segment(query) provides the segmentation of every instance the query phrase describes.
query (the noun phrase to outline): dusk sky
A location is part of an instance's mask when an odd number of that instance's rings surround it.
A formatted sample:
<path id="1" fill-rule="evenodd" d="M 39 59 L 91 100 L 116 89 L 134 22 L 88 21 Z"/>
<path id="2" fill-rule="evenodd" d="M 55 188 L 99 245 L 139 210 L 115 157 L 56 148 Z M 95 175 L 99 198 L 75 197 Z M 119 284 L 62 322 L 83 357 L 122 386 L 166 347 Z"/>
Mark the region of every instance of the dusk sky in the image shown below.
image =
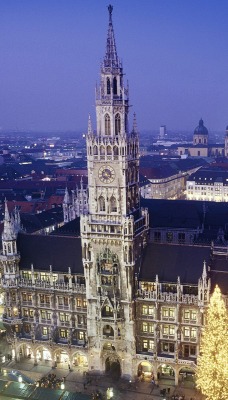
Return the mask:
<path id="1" fill-rule="evenodd" d="M 225 131 L 228 120 L 228 0 L 113 0 L 113 21 L 118 55 L 123 61 L 124 70 L 130 86 L 131 115 L 136 111 L 139 130 L 158 130 L 160 125 L 166 124 L 168 130 L 193 131 L 201 117 L 210 131 Z M 11 129 L 41 131 L 86 131 L 89 112 L 95 128 L 95 85 L 99 80 L 99 71 L 100 63 L 104 55 L 108 25 L 108 0 L 0 0 L 0 128 L 4 130 Z"/>

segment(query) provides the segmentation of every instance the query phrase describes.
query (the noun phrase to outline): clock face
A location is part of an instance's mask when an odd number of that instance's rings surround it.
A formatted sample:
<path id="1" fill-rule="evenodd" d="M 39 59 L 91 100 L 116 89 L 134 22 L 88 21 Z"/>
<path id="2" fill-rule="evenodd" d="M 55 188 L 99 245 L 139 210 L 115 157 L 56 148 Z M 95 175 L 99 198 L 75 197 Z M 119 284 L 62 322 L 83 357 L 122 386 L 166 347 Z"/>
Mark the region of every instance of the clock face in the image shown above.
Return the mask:
<path id="1" fill-rule="evenodd" d="M 108 166 L 104 166 L 100 167 L 98 174 L 100 180 L 105 183 L 109 183 L 113 182 L 113 181 L 115 177 L 115 173 L 114 169 L 110 166 L 106 165 Z"/>

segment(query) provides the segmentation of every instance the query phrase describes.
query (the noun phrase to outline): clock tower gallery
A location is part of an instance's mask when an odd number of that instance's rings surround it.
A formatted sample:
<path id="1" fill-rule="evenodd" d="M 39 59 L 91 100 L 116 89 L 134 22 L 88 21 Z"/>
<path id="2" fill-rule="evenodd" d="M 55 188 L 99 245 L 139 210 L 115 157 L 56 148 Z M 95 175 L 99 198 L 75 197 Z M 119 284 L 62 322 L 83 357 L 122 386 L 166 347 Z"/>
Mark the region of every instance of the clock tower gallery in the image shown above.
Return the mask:
<path id="1" fill-rule="evenodd" d="M 96 91 L 96 104 L 97 132 L 93 132 L 90 118 L 89 117 L 87 141 L 88 179 L 89 202 L 87 215 L 81 216 L 81 231 L 83 264 L 86 282 L 87 308 L 87 324 L 89 369 L 103 371 L 117 371 L 123 376 L 130 377 L 134 375 L 135 371 L 134 365 L 136 352 L 135 339 L 135 308 L 134 301 L 137 271 L 143 249 L 146 245 L 148 228 L 148 211 L 139 208 L 139 145 L 135 115 L 133 123 L 133 130 L 129 133 L 129 106 L 128 89 L 124 88 L 122 64 L 117 55 L 112 19 L 113 6 L 109 5 L 109 22 L 105 56 L 101 68 L 101 77 L 100 84 Z"/>

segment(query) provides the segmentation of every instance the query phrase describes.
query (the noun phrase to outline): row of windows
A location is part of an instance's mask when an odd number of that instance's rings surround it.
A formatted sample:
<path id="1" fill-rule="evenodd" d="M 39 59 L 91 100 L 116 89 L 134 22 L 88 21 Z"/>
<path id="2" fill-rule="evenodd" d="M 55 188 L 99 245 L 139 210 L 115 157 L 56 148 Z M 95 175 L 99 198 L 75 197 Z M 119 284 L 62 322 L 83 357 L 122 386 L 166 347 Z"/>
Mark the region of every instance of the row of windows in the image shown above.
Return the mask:
<path id="1" fill-rule="evenodd" d="M 57 302 L 59 306 L 64 306 L 68 307 L 69 305 L 69 297 L 65 296 L 57 296 Z M 40 304 L 48 304 L 50 305 L 51 298 L 50 295 L 39 294 Z M 82 298 L 76 298 L 75 301 L 75 306 L 79 307 L 83 307 L 85 308 L 87 307 L 87 303 L 86 299 Z M 30 293 L 22 293 L 22 298 L 23 302 L 32 302 L 32 294 Z M 16 301 L 15 294 L 13 294 L 12 297 L 12 301 Z"/>
<path id="2" fill-rule="evenodd" d="M 106 204 L 105 198 L 102 196 L 100 196 L 98 200 L 99 210 L 99 211 L 104 212 L 106 211 L 106 208 L 108 205 L 109 204 L 110 209 L 108 210 L 111 212 L 117 212 L 117 202 L 115 197 L 113 195 L 111 198 L 108 204 L 107 202 Z"/>
<path id="3" fill-rule="evenodd" d="M 162 307 L 161 312 L 161 316 L 164 318 L 175 318 L 175 308 Z M 185 309 L 184 311 L 183 309 L 183 318 L 186 320 L 192 320 L 196 321 L 197 315 L 197 314 L 196 310 Z M 153 317 L 155 316 L 155 307 L 151 305 L 144 305 L 146 304 L 142 305 L 142 314 L 145 315 L 149 315 Z"/>
<path id="4" fill-rule="evenodd" d="M 185 243 L 186 237 L 185 233 L 183 232 L 179 232 L 177 235 L 177 239 L 179 244 Z M 172 232 L 166 232 L 166 241 L 169 243 L 173 242 L 174 238 L 174 233 Z M 155 231 L 154 234 L 154 240 L 157 242 L 161 241 L 161 232 L 157 231 Z"/>
<path id="5" fill-rule="evenodd" d="M 118 156 L 119 154 L 124 156 L 126 152 L 126 154 L 130 155 L 130 154 L 136 157 L 136 155 L 138 151 L 138 146 L 133 144 L 132 146 L 128 145 L 127 148 L 123 147 L 120 147 L 120 151 L 118 147 L 119 146 L 115 146 L 107 145 L 108 146 L 100 145 L 99 147 L 96 145 L 93 146 L 93 149 L 90 145 L 89 150 L 89 154 L 92 155 L 97 155 L 104 156 L 103 158 L 104 160 L 105 155 L 110 156 L 115 155 L 113 156 Z"/>
<path id="6" fill-rule="evenodd" d="M 58 332 L 59 332 L 59 337 L 63 339 L 68 339 L 69 337 L 69 333 L 68 329 L 62 329 L 60 328 Z M 84 331 L 79 331 L 74 335 L 75 337 L 73 338 L 80 340 L 84 340 L 85 342 L 86 336 L 86 335 Z M 43 326 L 41 330 L 42 335 L 44 336 L 48 336 L 50 332 L 49 327 L 45 326 Z M 30 324 L 26 324 L 25 323 L 24 328 L 25 333 L 29 334 L 31 331 L 31 326 Z M 19 326 L 17 325 L 15 325 L 15 331 L 18 332 L 19 332 Z"/>
<path id="7" fill-rule="evenodd" d="M 111 120 L 109 114 L 105 114 L 104 118 L 105 126 L 105 135 L 111 135 Z M 115 135 L 118 135 L 120 133 L 121 127 L 121 118 L 119 113 L 115 115 L 115 120 L 114 125 Z"/>
<path id="8" fill-rule="evenodd" d="M 184 357 L 188 357 L 195 356 L 196 354 L 196 346 L 192 345 L 182 345 L 181 352 Z M 172 353 L 176 352 L 175 351 L 175 344 L 173 343 L 165 342 L 161 342 L 160 347 L 161 345 L 161 352 Z M 142 350 L 148 352 L 146 351 L 153 352 L 154 350 L 154 341 L 149 339 L 144 339 L 142 343 Z"/>
<path id="9" fill-rule="evenodd" d="M 197 333 L 197 329 L 194 327 L 184 327 L 183 330 L 183 334 L 184 338 L 196 338 Z M 174 336 L 175 334 L 175 326 L 173 325 L 163 325 L 162 328 L 162 333 L 163 335 Z M 144 322 L 142 324 L 142 331 L 145 333 L 154 333 L 154 325 L 150 323 Z"/>
<path id="10" fill-rule="evenodd" d="M 111 93 L 111 81 L 109 77 L 107 77 L 106 84 L 106 91 L 107 95 L 110 95 Z M 118 78 L 114 77 L 112 83 L 112 85 L 113 95 L 117 95 L 117 79 Z"/>

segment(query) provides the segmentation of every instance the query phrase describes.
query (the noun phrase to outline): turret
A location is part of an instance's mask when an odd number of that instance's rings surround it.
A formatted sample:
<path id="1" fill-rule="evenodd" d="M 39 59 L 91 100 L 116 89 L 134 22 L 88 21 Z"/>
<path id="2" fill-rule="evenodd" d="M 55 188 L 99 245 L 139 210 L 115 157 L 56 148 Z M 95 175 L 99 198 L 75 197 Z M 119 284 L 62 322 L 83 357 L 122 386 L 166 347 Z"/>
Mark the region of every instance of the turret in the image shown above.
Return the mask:
<path id="1" fill-rule="evenodd" d="M 6 255 L 15 255 L 17 252 L 16 240 L 17 238 L 17 231 L 15 222 L 13 216 L 10 216 L 8 208 L 7 201 L 5 201 L 5 210 L 4 223 L 4 227 L 2 235 L 2 242 L 3 254 Z"/>
<path id="2" fill-rule="evenodd" d="M 10 216 L 8 208 L 7 201 L 5 201 L 4 229 L 2 235 L 2 248 L 3 250 L 0 256 L 0 264 L 2 268 L 3 272 L 3 276 L 5 280 L 14 281 L 19 275 L 19 263 L 20 257 L 17 251 L 17 245 L 18 223 L 19 223 L 18 214 L 14 220 L 13 216 Z"/>

